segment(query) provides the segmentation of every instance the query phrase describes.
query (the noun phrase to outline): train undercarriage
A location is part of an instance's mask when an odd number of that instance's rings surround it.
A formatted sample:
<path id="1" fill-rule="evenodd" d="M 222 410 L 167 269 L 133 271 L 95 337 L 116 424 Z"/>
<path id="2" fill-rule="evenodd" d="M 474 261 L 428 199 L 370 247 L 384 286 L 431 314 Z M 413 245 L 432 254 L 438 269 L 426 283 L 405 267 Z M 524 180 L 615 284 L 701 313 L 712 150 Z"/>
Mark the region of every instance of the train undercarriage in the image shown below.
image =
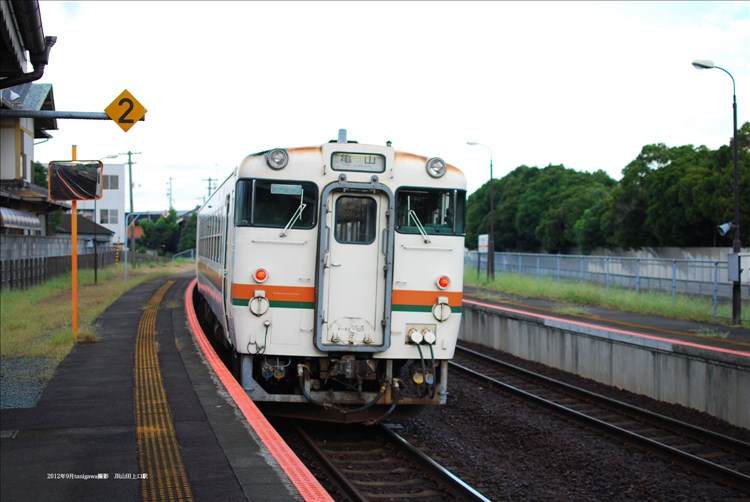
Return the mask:
<path id="1" fill-rule="evenodd" d="M 272 415 L 341 423 L 377 422 L 389 418 L 403 418 L 419 414 L 426 405 L 446 404 L 448 361 L 434 359 L 429 352 L 419 359 L 375 359 L 370 354 L 352 353 L 330 353 L 325 357 L 317 358 L 262 354 L 240 354 L 232 347 L 221 326 L 201 295 L 196 292 L 195 303 L 204 332 L 208 333 L 217 352 L 254 403 L 265 413 Z"/>

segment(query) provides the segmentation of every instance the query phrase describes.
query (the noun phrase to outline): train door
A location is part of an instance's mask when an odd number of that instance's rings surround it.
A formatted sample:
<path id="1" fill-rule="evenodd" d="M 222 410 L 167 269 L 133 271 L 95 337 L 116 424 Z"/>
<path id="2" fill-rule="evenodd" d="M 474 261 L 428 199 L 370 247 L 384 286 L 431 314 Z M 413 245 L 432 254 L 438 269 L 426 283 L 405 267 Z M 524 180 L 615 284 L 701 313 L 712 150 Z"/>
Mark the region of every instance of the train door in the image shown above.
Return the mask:
<path id="1" fill-rule="evenodd" d="M 231 315 L 231 290 L 231 277 L 233 262 L 229 262 L 230 254 L 230 241 L 232 246 L 234 238 L 231 217 L 231 195 L 226 195 L 223 217 L 223 235 L 221 245 L 223 249 L 222 260 L 222 302 L 223 311 L 226 317 L 225 322 L 228 330 L 230 329 Z"/>
<path id="2" fill-rule="evenodd" d="M 326 351 L 339 350 L 371 352 L 386 350 L 389 344 L 391 297 L 392 242 L 393 228 L 391 215 L 392 197 L 389 191 L 377 190 L 326 190 L 324 194 L 325 199 L 321 240 L 317 307 L 318 317 L 316 340 L 319 348 Z"/>

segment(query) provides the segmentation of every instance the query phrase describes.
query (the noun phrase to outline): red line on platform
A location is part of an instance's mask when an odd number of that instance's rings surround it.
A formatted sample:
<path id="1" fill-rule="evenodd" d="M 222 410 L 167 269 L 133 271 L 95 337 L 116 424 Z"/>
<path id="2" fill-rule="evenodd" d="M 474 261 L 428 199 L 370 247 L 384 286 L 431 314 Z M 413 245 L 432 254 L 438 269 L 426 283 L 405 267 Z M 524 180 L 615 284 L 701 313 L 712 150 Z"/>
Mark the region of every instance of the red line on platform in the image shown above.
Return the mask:
<path id="1" fill-rule="evenodd" d="M 288 446 L 266 419 L 221 361 L 209 343 L 199 324 L 193 307 L 192 296 L 197 280 L 194 279 L 188 287 L 185 296 L 185 307 L 191 330 L 203 353 L 216 374 L 253 429 L 287 475 L 302 496 L 307 501 L 333 501 L 331 497 Z"/>
<path id="2" fill-rule="evenodd" d="M 748 352 L 726 349 L 684 341 L 655 336 L 637 332 L 624 330 L 588 323 L 555 317 L 501 306 L 464 299 L 464 303 L 528 316 L 549 320 L 567 323 L 579 326 L 609 331 L 630 336 L 671 343 L 673 344 L 686 346 L 747 357 L 750 357 L 750 353 Z"/>

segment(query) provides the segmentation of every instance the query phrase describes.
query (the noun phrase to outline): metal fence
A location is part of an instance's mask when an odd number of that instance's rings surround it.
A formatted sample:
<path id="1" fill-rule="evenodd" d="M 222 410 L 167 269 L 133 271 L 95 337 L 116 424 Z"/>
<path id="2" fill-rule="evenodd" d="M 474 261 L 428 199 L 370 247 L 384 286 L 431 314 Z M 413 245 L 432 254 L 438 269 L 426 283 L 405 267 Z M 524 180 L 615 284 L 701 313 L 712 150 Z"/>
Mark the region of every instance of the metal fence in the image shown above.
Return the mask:
<path id="1" fill-rule="evenodd" d="M 70 237 L 61 237 L 2 235 L 0 239 L 0 290 L 23 289 L 43 282 L 54 277 L 70 272 L 72 268 L 72 243 Z M 96 255 L 96 266 L 101 268 L 124 261 L 124 252 L 111 246 L 99 246 L 95 255 L 93 245 L 88 239 L 78 239 L 78 269 L 94 269 Z M 129 258 L 131 266 L 153 262 L 166 263 L 170 258 L 131 252 Z"/>
<path id="2" fill-rule="evenodd" d="M 24 289 L 31 286 L 43 283 L 49 279 L 71 272 L 72 266 L 71 256 L 45 256 L 43 257 L 19 258 L 0 261 L 0 290 L 15 289 Z M 110 249 L 93 254 L 78 254 L 78 269 L 93 269 L 95 256 L 97 260 L 97 267 L 104 267 L 115 263 L 115 249 Z"/>
<path id="3" fill-rule="evenodd" d="M 195 248 L 190 248 L 192 249 L 185 250 L 172 255 L 172 260 L 174 260 L 180 258 L 190 259 L 194 259 L 196 255 L 196 251 Z"/>
<path id="4" fill-rule="evenodd" d="M 713 298 L 715 316 L 720 300 L 732 299 L 732 284 L 727 277 L 727 262 L 714 260 L 674 259 L 607 256 L 559 255 L 520 253 L 495 253 L 495 272 L 511 272 L 539 277 L 553 277 L 558 281 L 565 279 L 594 283 L 607 287 L 616 286 L 637 291 L 654 291 L 670 292 L 673 298 L 680 294 L 705 296 Z M 486 271 L 487 255 L 472 251 L 466 254 L 465 264 Z M 750 274 L 746 273 L 742 275 L 741 296 L 747 300 L 750 296 Z M 744 308 L 743 319 L 750 318 L 747 313 L 748 309 Z"/>

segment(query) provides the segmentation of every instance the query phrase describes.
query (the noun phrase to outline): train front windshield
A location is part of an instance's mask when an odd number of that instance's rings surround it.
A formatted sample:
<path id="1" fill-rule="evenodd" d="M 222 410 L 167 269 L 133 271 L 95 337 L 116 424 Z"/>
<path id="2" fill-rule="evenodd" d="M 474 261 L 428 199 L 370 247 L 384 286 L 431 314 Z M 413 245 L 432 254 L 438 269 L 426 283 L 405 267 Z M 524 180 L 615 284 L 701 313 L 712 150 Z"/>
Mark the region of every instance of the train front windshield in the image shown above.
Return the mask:
<path id="1" fill-rule="evenodd" d="M 462 190 L 418 188 L 400 188 L 396 193 L 397 216 L 396 225 L 396 230 L 401 233 L 420 233 L 420 226 L 427 234 L 438 235 L 465 235 L 465 224 L 464 220 L 466 191 Z"/>
<path id="2" fill-rule="evenodd" d="M 241 179 L 237 181 L 236 200 L 236 226 L 249 226 L 279 228 L 311 229 L 316 225 L 317 213 L 318 187 L 314 183 L 301 181 L 250 179 Z"/>
<path id="3" fill-rule="evenodd" d="M 318 210 L 318 187 L 314 183 L 303 181 L 270 180 L 258 179 L 241 179 L 237 181 L 236 202 L 236 225 L 261 227 L 282 228 L 288 225 L 292 228 L 309 229 L 316 227 Z M 396 207 L 397 213 L 396 230 L 401 233 L 420 233 L 420 226 L 428 235 L 465 235 L 465 206 L 466 192 L 462 190 L 415 187 L 405 187 L 396 190 Z"/>

